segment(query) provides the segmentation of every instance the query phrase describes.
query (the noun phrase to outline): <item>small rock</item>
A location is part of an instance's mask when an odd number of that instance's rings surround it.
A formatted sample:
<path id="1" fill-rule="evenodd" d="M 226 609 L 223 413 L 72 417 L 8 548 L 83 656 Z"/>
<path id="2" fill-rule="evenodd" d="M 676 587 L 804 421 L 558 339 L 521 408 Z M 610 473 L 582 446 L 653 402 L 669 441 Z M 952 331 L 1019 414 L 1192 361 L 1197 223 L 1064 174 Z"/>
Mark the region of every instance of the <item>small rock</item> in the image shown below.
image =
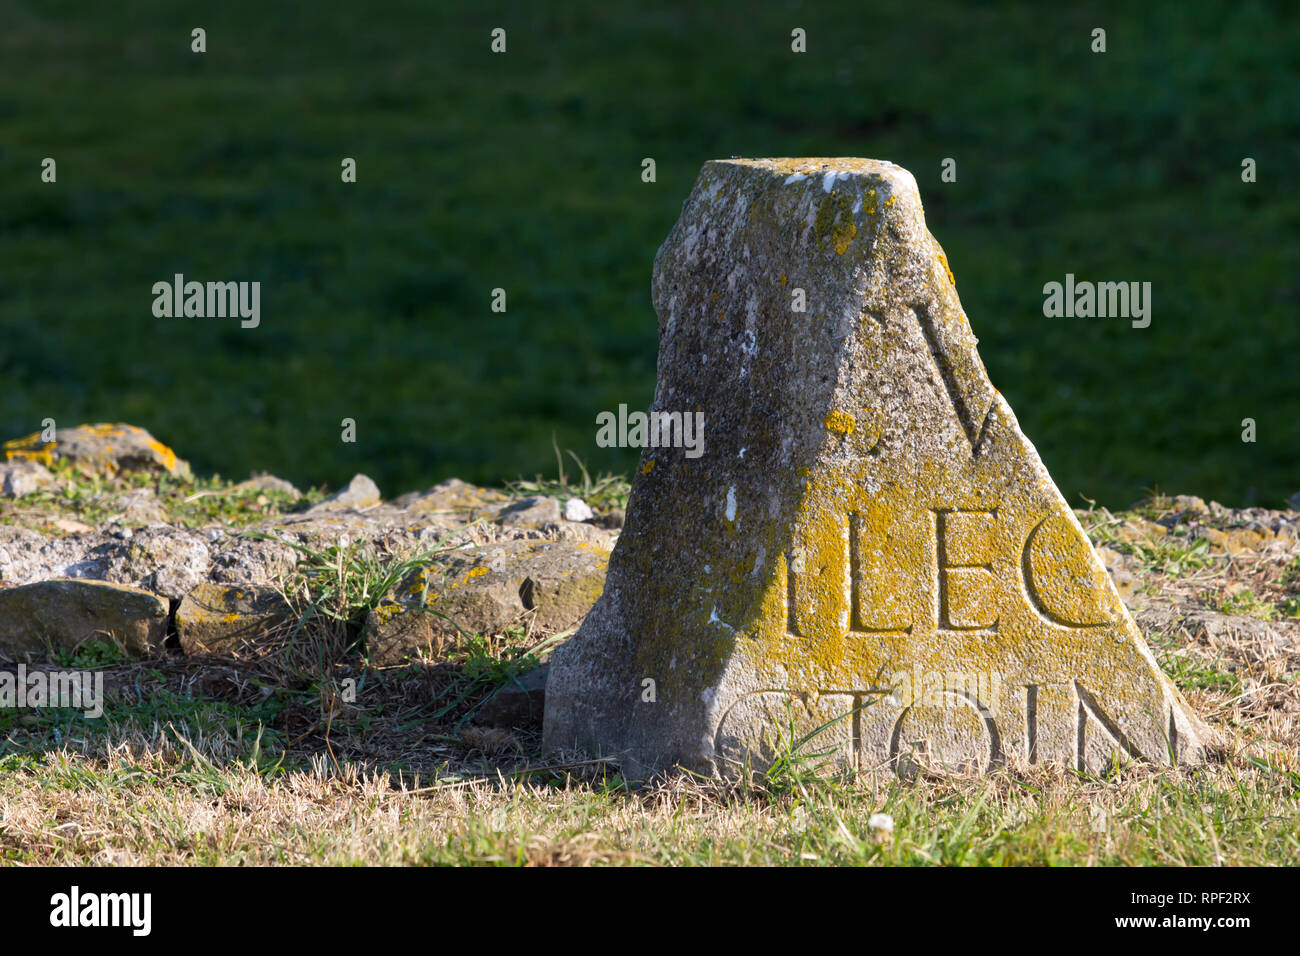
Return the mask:
<path id="1" fill-rule="evenodd" d="M 275 492 L 285 494 L 295 501 L 302 497 L 302 492 L 291 483 L 285 480 L 270 474 L 255 474 L 247 480 L 233 486 L 228 490 L 235 492 L 257 491 L 262 492 Z"/>
<path id="2" fill-rule="evenodd" d="M 1119 540 L 1129 543 L 1149 542 L 1167 535 L 1168 529 L 1164 526 L 1140 517 L 1135 517 L 1122 525 L 1116 532 L 1116 536 Z"/>
<path id="3" fill-rule="evenodd" d="M 186 655 L 215 654 L 237 657 L 241 650 L 264 639 L 274 630 L 292 620 L 292 613 L 281 595 L 271 589 L 238 587 L 202 583 L 188 593 L 181 602 L 176 614 L 176 623 L 180 644 Z"/>
<path id="4" fill-rule="evenodd" d="M 1221 530 L 1210 526 L 1199 530 L 1199 536 L 1209 542 L 1212 548 L 1234 556 L 1242 553 L 1258 551 L 1264 542 L 1264 536 L 1257 532 L 1243 528 Z"/>
<path id="5" fill-rule="evenodd" d="M 469 517 L 476 517 L 477 513 L 494 505 L 499 505 L 509 500 L 503 492 L 478 487 L 453 477 L 423 492 L 413 492 L 400 496 L 391 503 L 397 508 L 432 513 L 462 513 Z"/>
<path id="6" fill-rule="evenodd" d="M 1135 574 L 1122 568 L 1110 568 L 1109 573 L 1116 590 L 1123 601 L 1127 601 L 1139 592 L 1142 582 Z"/>
<path id="7" fill-rule="evenodd" d="M 53 474 L 37 461 L 19 460 L 0 464 L 0 494 L 6 497 L 19 498 L 51 486 L 55 481 Z"/>
<path id="8" fill-rule="evenodd" d="M 1178 495 L 1171 500 L 1171 509 L 1186 515 L 1203 515 L 1209 513 L 1209 509 L 1204 500 L 1198 496 Z"/>
<path id="9" fill-rule="evenodd" d="M 152 489 L 141 488 L 115 496 L 111 502 L 111 507 L 117 512 L 110 520 L 139 524 L 166 524 L 169 518 L 166 509 L 157 499 Z"/>
<path id="10" fill-rule="evenodd" d="M 544 664 L 503 684 L 474 713 L 475 721 L 487 726 L 516 729 L 539 730 L 542 722 L 548 666 Z"/>
<path id="11" fill-rule="evenodd" d="M 378 488 L 372 479 L 362 474 L 356 474 L 344 488 L 309 509 L 308 513 L 315 513 L 344 510 L 359 510 L 379 505 L 382 499 Z"/>
<path id="12" fill-rule="evenodd" d="M 131 654 L 146 655 L 160 649 L 166 636 L 169 608 L 166 601 L 145 590 L 98 581 L 58 579 L 0 590 L 0 658 L 15 661 L 29 661 L 44 658 L 50 649 L 73 650 L 86 640 L 108 638 Z"/>
<path id="13" fill-rule="evenodd" d="M 570 498 L 564 503 L 563 514 L 564 520 L 571 522 L 585 522 L 590 520 L 595 516 L 592 510 L 581 498 Z"/>
<path id="14" fill-rule="evenodd" d="M 522 499 L 513 505 L 501 511 L 498 517 L 498 523 L 504 527 L 512 527 L 530 529 L 541 529 L 548 525 L 558 523 L 562 517 L 561 505 L 556 498 L 536 496 Z"/>

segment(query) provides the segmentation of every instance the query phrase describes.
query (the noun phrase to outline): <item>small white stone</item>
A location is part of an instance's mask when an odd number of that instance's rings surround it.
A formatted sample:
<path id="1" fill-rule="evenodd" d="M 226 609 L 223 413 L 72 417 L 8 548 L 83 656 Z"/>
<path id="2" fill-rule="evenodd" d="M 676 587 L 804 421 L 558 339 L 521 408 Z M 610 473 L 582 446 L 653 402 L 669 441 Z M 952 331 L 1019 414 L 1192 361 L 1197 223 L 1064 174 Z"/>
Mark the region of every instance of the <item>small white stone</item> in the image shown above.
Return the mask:
<path id="1" fill-rule="evenodd" d="M 566 521 L 575 522 L 582 522 L 589 521 L 594 515 L 593 511 L 582 499 L 574 497 L 567 500 L 564 505 L 563 514 Z"/>

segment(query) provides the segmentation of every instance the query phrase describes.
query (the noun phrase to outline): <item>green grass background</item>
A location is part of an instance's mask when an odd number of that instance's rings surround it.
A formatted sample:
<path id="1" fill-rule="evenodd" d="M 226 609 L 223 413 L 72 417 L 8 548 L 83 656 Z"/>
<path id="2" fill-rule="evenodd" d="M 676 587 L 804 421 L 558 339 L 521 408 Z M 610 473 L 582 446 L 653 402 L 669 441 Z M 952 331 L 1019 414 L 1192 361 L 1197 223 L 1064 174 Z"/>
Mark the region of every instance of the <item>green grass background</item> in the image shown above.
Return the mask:
<path id="1" fill-rule="evenodd" d="M 932 231 L 945 247 L 989 371 L 1073 505 L 1081 493 L 1119 507 L 1151 488 L 1275 506 L 1300 487 L 1299 324 L 1300 14 L 1294 4 L 1150 2 L 1137 8 L 1029 3 L 693 3 L 437 4 L 412 0 L 110 4 L 0 1 L 0 438 L 31 432 L 41 423 L 123 420 L 147 427 L 204 471 L 239 477 L 264 468 L 303 484 L 340 483 L 362 469 L 390 495 L 454 475 L 487 483 L 554 470 L 551 434 L 597 469 L 630 471 L 636 452 L 595 447 L 595 413 L 622 403 L 644 408 L 652 397 L 658 326 L 649 302 L 650 266 L 704 160 L 734 155 L 856 155 L 894 160 L 917 175 Z M 262 327 L 245 332 L 236 320 L 154 319 L 150 286 L 178 271 L 198 280 L 261 280 Z M 1143 331 L 1116 319 L 1044 319 L 1041 286 L 1070 272 L 1081 279 L 1153 282 L 1153 324 Z M 341 157 L 357 158 L 359 183 L 340 183 Z M 507 28 L 508 54 L 489 52 L 489 31 Z M 58 184 L 39 182 L 42 157 L 57 158 Z M 208 53 L 190 53 L 191 27 L 207 28 Z M 790 53 L 790 30 L 808 30 L 808 54 Z M 1258 160 L 1259 182 L 1241 183 L 1242 157 Z M 1090 52 L 1090 31 L 1107 28 L 1108 53 Z M 358 443 L 340 443 L 342 418 L 357 420 Z M 957 158 L 958 182 L 940 182 L 942 158 Z M 490 291 L 507 289 L 508 313 L 490 312 Z M 640 181 L 644 156 L 657 159 L 658 183 Z M 1241 442 L 1242 418 L 1257 420 L 1258 442 Z"/>

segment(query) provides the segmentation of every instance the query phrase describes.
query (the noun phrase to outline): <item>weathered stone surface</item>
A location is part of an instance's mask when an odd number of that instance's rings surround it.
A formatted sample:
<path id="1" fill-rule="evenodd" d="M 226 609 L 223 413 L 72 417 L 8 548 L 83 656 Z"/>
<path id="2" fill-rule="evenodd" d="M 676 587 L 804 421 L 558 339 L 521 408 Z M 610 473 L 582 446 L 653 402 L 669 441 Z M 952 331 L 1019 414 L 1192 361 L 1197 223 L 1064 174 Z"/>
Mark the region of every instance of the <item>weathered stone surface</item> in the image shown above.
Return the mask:
<path id="1" fill-rule="evenodd" d="M 540 529 L 559 522 L 562 518 L 561 506 L 558 500 L 543 496 L 536 496 L 521 499 L 500 511 L 497 519 L 501 526 L 531 529 Z"/>
<path id="2" fill-rule="evenodd" d="M 424 492 L 413 492 L 400 496 L 392 502 L 395 507 L 430 513 L 461 516 L 470 519 L 479 517 L 490 510 L 495 513 L 493 506 L 500 506 L 509 500 L 505 494 L 496 490 L 482 488 L 454 478 L 443 482 Z"/>
<path id="3" fill-rule="evenodd" d="M 293 618 L 281 594 L 269 588 L 252 588 L 201 583 L 186 595 L 177 609 L 175 620 L 180 644 L 186 655 L 209 654 L 239 656 L 244 649 L 266 639 L 272 631 L 285 625 Z"/>
<path id="4" fill-rule="evenodd" d="M 512 624 L 530 624 L 558 632 L 577 625 L 594 604 L 602 589 L 609 552 L 600 546 L 581 541 L 511 540 L 485 545 L 409 574 L 370 614 L 365 629 L 368 658 L 377 665 L 393 665 L 419 656 L 434 657 L 461 633 L 496 635 Z"/>
<path id="5" fill-rule="evenodd" d="M 4 443 L 3 450 L 4 459 L 11 461 L 33 461 L 48 466 L 58 460 L 67 461 L 88 474 L 112 475 L 121 472 L 166 472 L 177 476 L 189 474 L 189 465 L 144 429 L 119 423 L 87 425 L 55 431 L 56 442 L 44 442 L 40 432 Z"/>
<path id="6" fill-rule="evenodd" d="M 211 550 L 200 532 L 166 526 L 158 526 L 135 531 L 127 531 L 89 553 L 90 563 L 74 567 L 77 574 L 150 590 L 176 602 L 206 578 L 211 559 Z"/>
<path id="7" fill-rule="evenodd" d="M 346 510 L 358 510 L 376 506 L 382 502 L 380 492 L 374 481 L 364 474 L 356 474 L 346 486 L 309 509 L 309 513 L 315 513 Z"/>
<path id="8" fill-rule="evenodd" d="M 19 460 L 10 462 L 0 463 L 0 496 L 17 498 L 26 496 L 54 485 L 55 481 L 53 474 L 39 462 L 27 460 Z"/>
<path id="9" fill-rule="evenodd" d="M 977 771 L 1003 762 L 1054 763 L 1100 771 L 1119 751 L 1153 763 L 1195 764 L 1210 734 L 1156 664 L 1078 523 L 983 367 L 942 250 L 926 228 L 916 183 L 907 171 L 883 161 L 836 159 L 709 162 L 655 263 L 653 296 L 661 327 L 655 411 L 703 411 L 708 434 L 707 453 L 696 460 L 671 447 L 645 450 L 603 595 L 576 636 L 552 655 L 544 726 L 548 744 L 615 757 L 633 779 L 676 764 L 727 775 L 768 763 L 788 738 L 828 725 L 809 749 L 836 749 L 846 763 L 902 769 L 918 761 Z"/>
<path id="10" fill-rule="evenodd" d="M 147 654 L 159 648 L 165 639 L 169 609 L 167 602 L 146 591 L 97 581 L 60 579 L 0 590 L 0 659 L 8 661 L 29 661 L 43 659 L 49 649 L 71 650 L 87 640 L 106 639 L 114 641 L 126 651 L 137 654 Z"/>

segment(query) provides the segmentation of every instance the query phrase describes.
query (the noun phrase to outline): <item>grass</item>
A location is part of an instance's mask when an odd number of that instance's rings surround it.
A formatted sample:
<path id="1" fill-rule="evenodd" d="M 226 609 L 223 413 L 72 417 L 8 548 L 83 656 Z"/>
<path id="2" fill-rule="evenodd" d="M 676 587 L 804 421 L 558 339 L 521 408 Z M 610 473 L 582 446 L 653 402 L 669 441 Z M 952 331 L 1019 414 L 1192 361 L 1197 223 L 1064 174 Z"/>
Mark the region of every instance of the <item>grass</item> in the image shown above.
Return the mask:
<path id="1" fill-rule="evenodd" d="M 1295 490 L 1300 397 L 1282 367 L 1300 348 L 1293 263 L 1300 259 L 1299 200 L 1288 173 L 1300 165 L 1294 115 L 1296 8 L 1281 4 L 1151 2 L 1120 17 L 1073 5 L 880 2 L 748 5 L 744 16 L 698 4 L 482 4 L 452 13 L 415 0 L 313 3 L 308 28 L 292 8 L 235 0 L 192 13 L 162 0 L 134 2 L 129 31 L 110 4 L 0 0 L 0 54 L 10 78 L 0 100 L 0 438 L 30 433 L 42 422 L 125 420 L 147 427 L 205 473 L 269 470 L 308 488 L 369 472 L 389 496 L 454 475 L 481 483 L 550 469 L 552 433 L 599 472 L 630 474 L 636 451 L 595 446 L 596 413 L 651 401 L 659 330 L 647 294 L 652 261 L 705 159 L 735 155 L 873 155 L 915 171 L 933 231 L 945 248 L 989 371 L 1072 504 L 1082 490 L 1115 509 L 1155 482 L 1231 503 L 1275 504 Z M 153 318 L 151 284 L 179 272 L 193 279 L 262 281 L 262 325 Z M 1152 327 L 1140 331 L 1114 320 L 1044 320 L 1041 286 L 1064 278 L 1152 282 Z M 206 21 L 208 53 L 188 51 L 193 19 Z M 509 27 L 509 54 L 489 54 L 489 31 Z M 1108 53 L 1088 52 L 1099 16 L 1108 27 Z M 339 182 L 341 157 L 358 159 L 357 184 Z M 792 26 L 808 30 L 809 53 L 790 53 Z M 58 159 L 58 183 L 39 182 L 43 157 Z M 1259 182 L 1240 182 L 1241 158 L 1258 160 Z M 508 290 L 508 312 L 489 312 L 491 289 Z M 940 182 L 943 158 L 957 159 L 957 182 Z M 1257 443 L 1239 440 L 1245 416 L 1257 420 Z M 657 159 L 657 182 L 641 182 L 643 157 Z M 357 442 L 340 441 L 343 418 L 356 420 Z"/>
<path id="2" fill-rule="evenodd" d="M 327 496 L 323 487 L 312 488 L 299 496 L 274 488 L 262 489 L 214 476 L 179 477 L 141 472 L 126 473 L 109 478 L 80 470 L 67 461 L 57 461 L 51 470 L 57 483 L 50 489 L 36 491 L 0 511 L 0 524 L 24 524 L 57 517 L 95 526 L 126 513 L 127 500 L 141 496 L 161 509 L 169 523 L 192 529 L 217 524 L 240 529 L 279 515 L 301 511 Z M 124 526 L 143 526 L 148 521 L 125 519 Z"/>
<path id="3" fill-rule="evenodd" d="M 632 486 L 625 475 L 603 473 L 593 479 L 585 462 L 572 450 L 565 451 L 576 467 L 580 480 L 570 481 L 570 472 L 566 472 L 565 460 L 552 436 L 556 462 L 556 479 L 547 479 L 538 474 L 533 480 L 519 479 L 507 484 L 507 491 L 518 496 L 540 495 L 554 497 L 562 501 L 574 497 L 580 498 L 593 507 L 607 509 L 617 508 L 625 510 Z"/>
<path id="4" fill-rule="evenodd" d="M 321 755 L 296 765 L 266 757 L 267 733 L 221 734 L 194 722 L 133 733 L 106 750 L 70 735 L 60 749 L 42 756 L 0 756 L 0 859 L 29 865 L 69 863 L 230 864 L 258 863 L 562 865 L 585 864 L 722 865 L 1293 865 L 1300 860 L 1296 801 L 1300 778 L 1295 769 L 1257 758 L 1239 757 L 1189 775 L 1130 768 L 1106 779 L 1046 771 L 999 771 L 986 778 L 801 777 L 792 788 L 731 786 L 681 777 L 633 791 L 598 765 L 508 763 L 501 774 L 446 773 L 434 781 L 336 766 Z M 868 823 L 876 812 L 893 817 L 891 835 Z"/>

